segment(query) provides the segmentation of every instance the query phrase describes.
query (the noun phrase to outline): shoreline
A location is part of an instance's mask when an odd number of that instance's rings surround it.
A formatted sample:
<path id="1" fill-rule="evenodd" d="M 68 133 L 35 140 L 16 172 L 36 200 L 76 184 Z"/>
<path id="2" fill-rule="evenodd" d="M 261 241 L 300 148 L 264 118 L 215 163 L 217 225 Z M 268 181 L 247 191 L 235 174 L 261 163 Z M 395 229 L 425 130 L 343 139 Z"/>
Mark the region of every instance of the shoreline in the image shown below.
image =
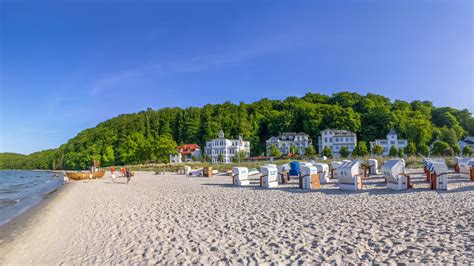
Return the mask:
<path id="1" fill-rule="evenodd" d="M 0 245 L 4 245 L 10 243 L 14 238 L 14 236 L 22 233 L 30 226 L 32 221 L 61 193 L 63 192 L 66 193 L 72 183 L 68 183 L 70 184 L 63 185 L 44 195 L 42 200 L 28 208 L 24 211 L 7 222 L 0 226 Z M 0 252 L 0 258 L 2 258 L 1 254 Z"/>

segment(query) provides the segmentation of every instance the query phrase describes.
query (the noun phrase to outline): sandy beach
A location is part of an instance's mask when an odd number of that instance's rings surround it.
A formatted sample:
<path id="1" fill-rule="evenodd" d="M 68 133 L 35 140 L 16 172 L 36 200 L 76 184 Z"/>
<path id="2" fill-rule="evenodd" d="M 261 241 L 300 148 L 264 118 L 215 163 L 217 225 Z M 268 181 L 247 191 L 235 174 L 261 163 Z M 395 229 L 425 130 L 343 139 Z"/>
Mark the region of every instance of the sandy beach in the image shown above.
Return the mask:
<path id="1" fill-rule="evenodd" d="M 450 175 L 449 191 L 430 191 L 419 170 L 414 179 L 415 189 L 400 192 L 386 190 L 381 176 L 365 179 L 364 190 L 359 192 L 338 191 L 336 179 L 322 186 L 321 190 L 303 191 L 295 187 L 296 183 L 285 185 L 275 189 L 262 189 L 257 186 L 257 178 L 250 187 L 234 187 L 229 176 L 208 178 L 169 174 L 163 175 L 139 171 L 127 186 L 125 178 L 118 178 L 118 183 L 112 183 L 110 177 L 88 183 L 81 181 L 69 183 L 50 200 L 15 225 L 2 229 L 0 248 L 0 264 L 46 264 L 159 263 L 288 263 L 359 263 L 474 263 L 474 182 L 455 174 Z"/>

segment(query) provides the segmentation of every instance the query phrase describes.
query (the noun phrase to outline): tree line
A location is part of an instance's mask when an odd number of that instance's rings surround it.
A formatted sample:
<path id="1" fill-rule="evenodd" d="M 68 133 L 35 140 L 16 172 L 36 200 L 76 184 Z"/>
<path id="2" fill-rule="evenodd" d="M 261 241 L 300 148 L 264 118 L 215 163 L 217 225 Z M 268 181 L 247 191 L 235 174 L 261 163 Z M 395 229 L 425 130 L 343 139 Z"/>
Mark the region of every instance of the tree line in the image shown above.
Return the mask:
<path id="1" fill-rule="evenodd" d="M 396 130 L 400 138 L 409 140 L 408 148 L 405 154 L 427 154 L 430 145 L 435 142 L 435 151 L 444 154 L 460 154 L 458 140 L 468 135 L 474 135 L 474 118 L 467 109 L 461 110 L 449 107 L 435 107 L 431 102 L 418 100 L 410 102 L 399 100 L 392 101 L 384 96 L 370 93 L 365 95 L 349 92 L 340 92 L 330 96 L 316 93 L 308 93 L 302 97 L 288 97 L 283 100 L 272 100 L 267 98 L 251 103 L 242 102 L 235 104 L 228 101 L 221 104 L 208 104 L 202 107 L 149 109 L 138 113 L 120 115 L 83 131 L 58 148 L 34 153 L 30 155 L 1 154 L 0 168 L 77 169 L 86 169 L 94 159 L 103 166 L 133 164 L 152 162 L 168 162 L 169 154 L 174 152 L 177 145 L 188 143 L 197 143 L 204 150 L 205 142 L 217 137 L 221 128 L 227 137 L 236 138 L 240 135 L 251 143 L 251 156 L 261 155 L 266 152 L 266 140 L 283 132 L 306 132 L 313 140 L 312 152 L 318 150 L 317 142 L 320 132 L 326 128 L 348 130 L 356 133 L 358 140 L 357 153 L 373 152 L 367 150 L 368 142 L 375 139 L 384 138 L 391 128 Z"/>

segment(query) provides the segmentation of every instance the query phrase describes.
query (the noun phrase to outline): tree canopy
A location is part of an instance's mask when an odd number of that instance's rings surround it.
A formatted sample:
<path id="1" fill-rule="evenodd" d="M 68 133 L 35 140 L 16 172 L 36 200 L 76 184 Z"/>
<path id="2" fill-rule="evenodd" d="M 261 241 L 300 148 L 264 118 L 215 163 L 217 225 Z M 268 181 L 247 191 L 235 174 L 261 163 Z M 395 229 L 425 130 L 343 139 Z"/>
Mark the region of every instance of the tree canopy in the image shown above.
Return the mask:
<path id="1" fill-rule="evenodd" d="M 149 109 L 138 113 L 120 115 L 83 131 L 58 148 L 39 152 L 28 155 L 4 154 L 0 158 L 0 168 L 83 169 L 91 165 L 92 160 L 100 161 L 102 166 L 145 163 L 150 161 L 167 162 L 169 154 L 175 151 L 174 146 L 189 143 L 196 143 L 204 150 L 205 142 L 217 137 L 220 129 L 224 130 L 225 136 L 231 138 L 241 137 L 251 142 L 251 156 L 264 154 L 266 150 L 266 140 L 283 132 L 306 132 L 313 140 L 314 147 L 317 151 L 317 140 L 322 130 L 330 128 L 348 130 L 356 133 L 358 140 L 367 142 L 385 137 L 390 128 L 394 128 L 401 139 L 408 139 L 409 143 L 414 143 L 417 153 L 426 154 L 428 146 L 438 139 L 452 145 L 467 135 L 474 135 L 474 119 L 468 110 L 459 110 L 449 107 L 436 108 L 429 101 L 414 101 L 410 103 L 399 100 L 392 101 L 384 96 L 373 94 L 362 95 L 350 92 L 340 92 L 330 96 L 316 93 L 308 93 L 302 97 L 289 97 L 283 100 L 272 100 L 265 98 L 252 103 L 236 103 L 208 104 L 202 107 Z"/>

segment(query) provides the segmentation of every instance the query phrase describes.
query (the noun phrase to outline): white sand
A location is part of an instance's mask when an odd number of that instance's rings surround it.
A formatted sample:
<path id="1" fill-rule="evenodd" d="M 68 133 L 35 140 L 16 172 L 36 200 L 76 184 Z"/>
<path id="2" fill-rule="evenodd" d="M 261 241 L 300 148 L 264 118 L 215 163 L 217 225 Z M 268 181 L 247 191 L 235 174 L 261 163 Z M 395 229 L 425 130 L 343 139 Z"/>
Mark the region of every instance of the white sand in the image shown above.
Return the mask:
<path id="1" fill-rule="evenodd" d="M 382 178 L 368 178 L 362 192 L 344 192 L 337 189 L 335 180 L 318 190 L 302 191 L 292 184 L 275 189 L 260 189 L 255 185 L 241 188 L 231 186 L 231 177 L 217 177 L 209 178 L 172 175 L 162 176 L 141 172 L 127 184 L 112 184 L 110 177 L 90 183 L 80 181 L 69 185 L 50 203 L 30 219 L 29 224 L 21 233 L 14 232 L 14 240 L 0 243 L 0 264 L 125 263 L 255 263 L 275 262 L 279 263 L 324 262 L 367 262 L 474 263 L 474 182 L 468 181 L 467 177 L 450 176 L 449 191 L 431 191 L 421 177 L 414 180 L 416 189 L 401 192 L 385 190 Z M 118 182 L 125 182 L 125 178 L 118 178 Z"/>

